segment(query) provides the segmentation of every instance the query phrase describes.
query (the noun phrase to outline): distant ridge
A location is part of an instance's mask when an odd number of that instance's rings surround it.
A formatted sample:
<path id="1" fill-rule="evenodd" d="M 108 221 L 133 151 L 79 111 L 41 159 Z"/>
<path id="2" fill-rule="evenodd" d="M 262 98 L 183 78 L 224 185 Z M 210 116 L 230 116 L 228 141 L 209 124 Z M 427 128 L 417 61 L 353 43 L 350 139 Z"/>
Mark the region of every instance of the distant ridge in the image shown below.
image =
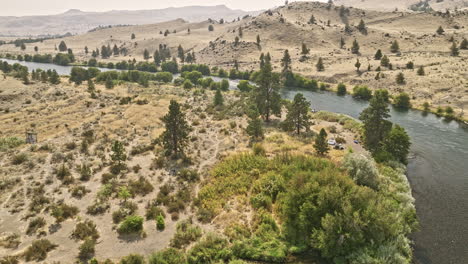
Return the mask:
<path id="1" fill-rule="evenodd" d="M 231 9 L 224 5 L 218 5 L 214 6 L 199 6 L 173 7 L 161 9 L 141 10 L 130 11 L 128 10 L 115 10 L 103 12 L 88 12 L 77 9 L 71 9 L 63 13 L 54 15 L 30 16 L 17 17 L 9 16 L 0 17 L 0 36 L 29 36 L 60 35 L 69 32 L 73 34 L 83 33 L 100 26 L 119 25 L 136 25 L 156 23 L 173 20 L 180 18 L 190 22 L 198 22 L 210 19 L 220 19 L 231 20 L 248 15 L 255 15 L 260 12 L 250 12 Z"/>

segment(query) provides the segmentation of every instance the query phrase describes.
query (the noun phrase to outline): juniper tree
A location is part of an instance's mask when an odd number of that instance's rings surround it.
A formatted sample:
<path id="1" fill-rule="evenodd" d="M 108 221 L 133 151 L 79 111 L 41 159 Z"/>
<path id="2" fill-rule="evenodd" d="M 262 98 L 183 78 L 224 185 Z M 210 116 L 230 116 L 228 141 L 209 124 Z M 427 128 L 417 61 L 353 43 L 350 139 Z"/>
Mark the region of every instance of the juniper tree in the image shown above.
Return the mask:
<path id="1" fill-rule="evenodd" d="M 381 60 L 382 58 L 382 52 L 379 48 L 374 56 L 374 59 L 377 60 Z"/>
<path id="2" fill-rule="evenodd" d="M 145 48 L 143 55 L 144 59 L 147 60 L 150 58 L 149 51 L 146 49 Z"/>
<path id="3" fill-rule="evenodd" d="M 26 45 L 23 43 L 22 42 L 20 46 L 21 50 L 25 51 L 24 50 L 26 49 Z"/>
<path id="4" fill-rule="evenodd" d="M 214 31 L 214 26 L 213 25 L 209 25 L 208 30 L 210 31 Z"/>
<path id="5" fill-rule="evenodd" d="M 318 61 L 316 65 L 317 72 L 318 71 L 320 72 L 325 70 L 325 69 L 322 57 L 319 57 Z"/>
<path id="6" fill-rule="evenodd" d="M 35 53 L 36 52 L 40 51 L 39 50 L 39 49 L 36 45 L 34 48 Z M 86 54 L 87 54 L 87 53 L 86 52 Z"/>
<path id="7" fill-rule="evenodd" d="M 359 118 L 363 123 L 364 146 L 370 151 L 374 153 L 374 152 L 378 151 L 382 141 L 386 136 L 389 132 L 392 126 L 392 123 L 386 119 L 390 117 L 388 105 L 387 101 L 388 95 L 382 92 L 376 92 L 370 101 L 369 107 L 363 110 L 360 115 Z"/>
<path id="8" fill-rule="evenodd" d="M 110 156 L 113 163 L 118 165 L 120 166 L 127 158 L 123 144 L 120 141 L 116 140 L 115 140 L 112 146 L 111 150 L 112 152 Z"/>
<path id="9" fill-rule="evenodd" d="M 289 54 L 289 51 L 286 49 L 284 52 L 283 58 L 281 59 L 282 73 L 283 75 L 287 73 L 287 72 L 291 72 L 291 58 Z"/>
<path id="10" fill-rule="evenodd" d="M 260 35 L 257 35 L 256 42 L 258 46 L 260 46 L 261 40 Z"/>
<path id="11" fill-rule="evenodd" d="M 133 41 L 136 37 L 134 33 L 131 34 L 131 38 Z"/>
<path id="12" fill-rule="evenodd" d="M 310 49 L 308 49 L 305 43 L 302 43 L 301 53 L 303 57 L 305 57 L 310 53 Z"/>
<path id="13" fill-rule="evenodd" d="M 315 19 L 314 15 L 311 15 L 310 19 L 309 20 L 309 24 L 315 24 L 316 23 L 316 19 Z"/>
<path id="14" fill-rule="evenodd" d="M 459 56 L 459 50 L 455 42 L 453 42 L 451 48 L 450 47 L 450 52 L 451 56 Z"/>
<path id="15" fill-rule="evenodd" d="M 342 96 L 346 95 L 347 89 L 346 90 L 346 85 L 342 83 L 340 83 L 339 85 L 338 83 L 337 90 L 337 95 Z"/>
<path id="16" fill-rule="evenodd" d="M 239 38 L 242 38 L 243 36 L 243 32 L 242 27 L 239 27 L 238 34 Z"/>
<path id="17" fill-rule="evenodd" d="M 235 37 L 234 45 L 237 46 L 239 44 L 240 40 L 238 36 Z"/>
<path id="18" fill-rule="evenodd" d="M 397 41 L 398 40 L 394 40 L 391 45 L 390 49 L 392 53 L 398 53 L 400 50 L 399 45 Z"/>
<path id="19" fill-rule="evenodd" d="M 259 117 L 259 112 L 256 106 L 252 105 L 248 109 L 247 114 L 249 118 L 248 123 L 246 130 L 247 134 L 251 137 L 251 141 L 254 142 L 258 141 L 264 138 L 264 134 L 262 125 L 262 121 Z"/>
<path id="20" fill-rule="evenodd" d="M 384 55 L 381 60 L 380 64 L 382 65 L 380 66 L 388 67 L 390 64 L 390 62 L 387 56 L 385 55 Z"/>
<path id="21" fill-rule="evenodd" d="M 468 41 L 465 37 L 461 42 L 460 44 L 460 48 L 461 50 L 465 50 L 468 49 Z"/>
<path id="22" fill-rule="evenodd" d="M 160 54 L 158 50 L 156 50 L 153 55 L 153 58 L 156 65 L 159 66 L 161 65 L 162 59 Z"/>
<path id="23" fill-rule="evenodd" d="M 178 56 L 182 63 L 185 61 L 185 53 L 183 48 L 180 44 L 178 47 Z"/>
<path id="24" fill-rule="evenodd" d="M 95 90 L 95 86 L 93 81 L 91 80 L 93 79 L 88 79 L 88 90 L 89 92 L 93 92 Z"/>
<path id="25" fill-rule="evenodd" d="M 222 106 L 224 102 L 224 99 L 222 93 L 220 89 L 217 89 L 214 97 L 214 106 Z"/>
<path id="26" fill-rule="evenodd" d="M 340 40 L 340 48 L 343 49 L 345 45 L 345 41 L 343 37 L 341 37 Z"/>
<path id="27" fill-rule="evenodd" d="M 437 34 L 441 35 L 445 32 L 443 28 L 441 27 L 443 26 L 439 26 L 439 27 L 436 32 Z"/>
<path id="28" fill-rule="evenodd" d="M 286 118 L 284 122 L 285 128 L 289 131 L 295 131 L 295 133 L 299 135 L 302 129 L 308 130 L 311 124 L 311 119 L 309 115 L 310 109 L 310 104 L 302 94 L 299 93 L 295 95 L 293 102 L 287 106 L 288 112 Z"/>
<path id="29" fill-rule="evenodd" d="M 360 48 L 358 43 L 356 39 L 354 39 L 351 50 L 353 54 L 359 54 L 360 52 L 359 53 Z"/>
<path id="30" fill-rule="evenodd" d="M 357 72 L 361 72 L 360 71 L 361 64 L 358 58 L 354 66 L 356 67 L 357 71 Z"/>
<path id="31" fill-rule="evenodd" d="M 411 61 L 410 61 L 406 64 L 406 68 L 409 69 L 414 69 L 414 63 Z"/>
<path id="32" fill-rule="evenodd" d="M 272 114 L 277 116 L 281 116 L 281 97 L 279 93 L 280 83 L 280 76 L 272 71 L 271 58 L 269 53 L 265 56 L 261 56 L 261 63 L 260 61 L 261 68 L 255 80 L 254 80 L 257 84 L 252 91 L 252 98 L 257 108 L 259 113 L 267 123 L 270 121 L 270 117 Z"/>
<path id="33" fill-rule="evenodd" d="M 88 48 L 86 45 L 84 49 L 85 50 L 85 54 L 88 54 L 89 52 Z"/>
<path id="34" fill-rule="evenodd" d="M 166 152 L 166 155 L 176 157 L 184 153 L 184 151 L 188 143 L 190 128 L 186 120 L 185 115 L 182 111 L 179 103 L 175 100 L 171 100 L 169 107 L 169 112 L 161 119 L 165 126 L 165 131 L 162 133 L 161 138 L 162 144 Z"/>
<path id="35" fill-rule="evenodd" d="M 401 71 L 400 74 L 399 72 L 396 78 L 396 83 L 400 85 L 402 85 L 406 83 L 404 75 Z"/>
<path id="36" fill-rule="evenodd" d="M 420 66 L 418 69 L 417 74 L 420 76 L 424 76 L 425 75 L 425 71 L 423 66 Z"/>
<path id="37" fill-rule="evenodd" d="M 60 77 L 56 70 L 52 70 L 49 75 L 49 81 L 51 84 L 55 84 L 55 85 L 60 83 L 61 82 Z"/>
<path id="38" fill-rule="evenodd" d="M 116 44 L 115 44 L 113 48 L 113 54 L 114 56 L 118 56 L 120 52 L 120 51 Z"/>
<path id="39" fill-rule="evenodd" d="M 367 29 L 365 24 L 363 20 L 361 19 L 357 27 L 358 29 L 361 33 L 365 34 L 367 33 Z"/>
<path id="40" fill-rule="evenodd" d="M 64 52 L 68 50 L 67 46 L 64 41 L 61 41 L 58 47 L 58 48 L 60 52 Z"/>
<path id="41" fill-rule="evenodd" d="M 114 86 L 113 80 L 111 76 L 109 75 L 108 75 L 105 82 L 105 87 L 108 89 L 112 89 Z"/>
<path id="42" fill-rule="evenodd" d="M 329 147 L 327 141 L 327 135 L 326 131 L 322 128 L 319 133 L 316 137 L 315 142 L 313 146 L 318 154 L 321 156 L 324 156 L 329 151 Z"/>

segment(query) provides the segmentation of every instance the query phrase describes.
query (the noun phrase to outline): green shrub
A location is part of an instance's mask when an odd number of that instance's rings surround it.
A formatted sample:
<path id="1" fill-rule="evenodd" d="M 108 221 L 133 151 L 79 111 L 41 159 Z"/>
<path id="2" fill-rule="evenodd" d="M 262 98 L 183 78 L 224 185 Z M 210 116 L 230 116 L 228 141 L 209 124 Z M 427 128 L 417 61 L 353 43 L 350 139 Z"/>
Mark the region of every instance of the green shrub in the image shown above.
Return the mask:
<path id="1" fill-rule="evenodd" d="M 137 211 L 138 207 L 135 203 L 127 201 L 125 202 L 124 202 L 119 210 L 113 212 L 112 217 L 114 223 L 119 223 L 125 218 L 132 215 Z"/>
<path id="2" fill-rule="evenodd" d="M 83 240 L 90 238 L 96 241 L 99 237 L 99 233 L 94 222 L 90 220 L 85 220 L 84 222 L 80 222 L 76 224 L 75 228 L 72 234 L 72 237 L 76 239 Z"/>
<path id="3" fill-rule="evenodd" d="M 407 109 L 411 107 L 410 98 L 408 94 L 403 92 L 404 93 L 401 93 L 397 96 L 394 99 L 394 103 L 395 107 L 402 109 Z"/>
<path id="4" fill-rule="evenodd" d="M 16 137 L 3 137 L 1 138 L 0 139 L 0 152 L 5 151 L 10 149 L 15 148 L 25 143 L 23 140 Z"/>
<path id="5" fill-rule="evenodd" d="M 229 248 L 228 241 L 225 239 L 213 234 L 208 234 L 206 237 L 196 244 L 188 251 L 187 256 L 187 264 L 203 264 L 216 263 L 219 261 L 223 262 L 228 260 L 232 258 L 232 253 Z"/>
<path id="6" fill-rule="evenodd" d="M 343 83 L 339 83 L 341 84 L 338 84 L 337 89 L 337 95 L 342 96 L 346 95 L 347 92 L 346 85 L 343 84 Z"/>
<path id="7" fill-rule="evenodd" d="M 126 217 L 124 221 L 122 222 L 118 228 L 118 233 L 121 234 L 139 233 L 144 230 L 143 229 L 143 223 L 144 219 L 140 216 L 131 215 Z"/>
<path id="8" fill-rule="evenodd" d="M 188 169 L 183 169 L 179 171 L 178 176 L 182 181 L 191 182 L 195 182 L 199 180 L 199 176 L 197 171 Z"/>
<path id="9" fill-rule="evenodd" d="M 150 205 L 146 210 L 146 216 L 145 214 L 146 220 L 156 220 L 159 215 L 162 215 L 163 218 L 165 218 L 165 214 L 163 210 L 159 207 L 155 205 Z"/>
<path id="10" fill-rule="evenodd" d="M 131 254 L 121 259 L 120 264 L 144 264 L 145 262 L 145 260 L 143 256 L 138 254 Z"/>
<path id="11" fill-rule="evenodd" d="M 58 246 L 45 239 L 39 239 L 41 240 L 37 240 L 33 241 L 31 246 L 27 248 L 25 252 L 24 251 L 24 256 L 26 261 L 41 261 L 46 259 L 47 257 L 48 252 L 49 252 L 56 248 Z"/>
<path id="12" fill-rule="evenodd" d="M 181 264 L 186 263 L 185 255 L 182 251 L 172 248 L 168 248 L 161 251 L 156 252 L 150 255 L 148 263 L 151 264 Z"/>
<path id="13" fill-rule="evenodd" d="M 79 210 L 76 206 L 70 206 L 64 203 L 56 205 L 52 208 L 52 212 L 51 215 L 56 218 L 57 223 L 59 223 L 64 221 L 69 218 L 72 218 L 78 214 Z"/>
<path id="14" fill-rule="evenodd" d="M 22 164 L 27 161 L 29 160 L 29 156 L 25 153 L 21 153 L 14 155 L 12 158 L 12 164 L 14 165 L 18 165 Z"/>
<path id="15" fill-rule="evenodd" d="M 133 194 L 138 194 L 144 196 L 150 193 L 154 190 L 154 188 L 148 180 L 142 176 L 140 176 L 138 180 L 134 181 L 133 180 L 129 182 L 129 191 Z"/>
<path id="16" fill-rule="evenodd" d="M 372 91 L 366 86 L 355 86 L 353 89 L 353 97 L 356 98 L 364 100 L 370 100 L 372 96 Z"/>
<path id="17" fill-rule="evenodd" d="M 79 250 L 79 255 L 78 255 L 80 259 L 88 259 L 92 257 L 94 255 L 95 251 L 95 244 L 96 244 L 95 240 L 90 238 L 86 238 L 84 242 L 80 245 Z"/>
<path id="18" fill-rule="evenodd" d="M 156 219 L 156 224 L 157 230 L 160 230 L 161 231 L 165 229 L 165 224 L 164 217 L 162 215 L 158 215 Z"/>
<path id="19" fill-rule="evenodd" d="M 190 220 L 185 220 L 178 223 L 176 228 L 176 232 L 170 242 L 170 246 L 175 248 L 179 248 L 179 249 L 187 246 L 191 243 L 199 239 L 202 235 L 202 231 L 200 227 L 193 224 L 191 220 L 189 219 Z"/>

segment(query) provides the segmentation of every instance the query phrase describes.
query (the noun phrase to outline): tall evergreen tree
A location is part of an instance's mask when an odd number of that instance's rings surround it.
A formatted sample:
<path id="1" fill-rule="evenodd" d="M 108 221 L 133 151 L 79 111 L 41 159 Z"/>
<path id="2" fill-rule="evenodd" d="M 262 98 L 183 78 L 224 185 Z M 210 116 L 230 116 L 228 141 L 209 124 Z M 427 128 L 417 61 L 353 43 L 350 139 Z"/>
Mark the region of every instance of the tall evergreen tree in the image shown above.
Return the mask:
<path id="1" fill-rule="evenodd" d="M 302 47 L 301 52 L 302 56 L 305 57 L 310 53 L 310 49 L 308 49 L 305 43 L 302 43 Z"/>
<path id="2" fill-rule="evenodd" d="M 325 69 L 323 62 L 322 56 L 321 58 L 320 56 L 316 65 L 317 72 L 318 71 L 324 71 Z"/>
<path id="3" fill-rule="evenodd" d="M 165 125 L 165 130 L 161 136 L 162 143 L 167 155 L 171 155 L 177 158 L 179 155 L 183 155 L 185 149 L 188 143 L 190 128 L 186 120 L 185 115 L 180 108 L 180 104 L 174 100 L 170 100 L 169 112 L 161 119 Z"/>
<path id="4" fill-rule="evenodd" d="M 66 52 L 68 50 L 67 46 L 64 41 L 61 41 L 58 47 L 59 51 L 62 52 Z"/>
<path id="5" fill-rule="evenodd" d="M 361 33 L 365 34 L 367 33 L 367 29 L 365 24 L 363 20 L 361 19 L 357 27 L 358 29 Z"/>
<path id="6" fill-rule="evenodd" d="M 113 48 L 113 54 L 114 56 L 118 56 L 120 53 L 120 51 L 116 44 L 115 44 Z"/>
<path id="7" fill-rule="evenodd" d="M 388 153 L 396 160 L 401 162 L 405 164 L 407 163 L 407 158 L 409 153 L 409 149 L 411 145 L 410 138 L 406 132 L 405 129 L 397 125 L 393 125 L 392 129 L 390 131 L 383 141 L 382 146 L 383 151 Z"/>
<path id="8" fill-rule="evenodd" d="M 379 48 L 374 56 L 374 59 L 377 60 L 381 60 L 383 55 L 381 50 Z"/>
<path id="9" fill-rule="evenodd" d="M 178 47 L 178 56 L 182 63 L 184 63 L 185 59 L 185 53 L 183 48 L 180 44 Z"/>
<path id="10" fill-rule="evenodd" d="M 386 67 L 388 67 L 390 65 L 390 61 L 386 55 L 384 55 L 381 60 L 380 65 Z"/>
<path id="11" fill-rule="evenodd" d="M 309 24 L 315 24 L 316 23 L 316 19 L 315 19 L 314 15 L 311 15 L 310 19 L 309 20 Z"/>
<path id="12" fill-rule="evenodd" d="M 238 33 L 239 38 L 242 38 L 243 36 L 243 31 L 241 26 L 240 28 L 239 26 Z"/>
<path id="13" fill-rule="evenodd" d="M 287 72 L 291 72 L 291 58 L 289 54 L 289 50 L 288 52 L 287 48 L 284 52 L 284 54 L 282 60 L 281 59 L 282 73 L 283 75 L 287 73 Z"/>
<path id="14" fill-rule="evenodd" d="M 49 81 L 51 84 L 55 84 L 55 85 L 60 83 L 61 82 L 60 77 L 57 72 L 56 70 L 52 70 L 49 75 Z"/>
<path id="15" fill-rule="evenodd" d="M 263 58 L 260 63 L 261 67 L 259 74 L 257 76 L 255 81 L 257 84 L 252 91 L 253 100 L 256 105 L 260 115 L 262 116 L 265 121 L 270 122 L 270 116 L 273 115 L 280 116 L 281 112 L 281 97 L 279 93 L 280 83 L 280 76 L 272 71 L 271 58 L 269 52 L 266 56 L 262 56 Z"/>
<path id="16" fill-rule="evenodd" d="M 439 27 L 436 32 L 437 34 L 441 35 L 445 32 L 443 28 L 441 27 L 443 26 L 439 26 Z"/>
<path id="17" fill-rule="evenodd" d="M 343 49 L 345 45 L 345 41 L 343 37 L 341 37 L 340 40 L 340 48 Z"/>
<path id="18" fill-rule="evenodd" d="M 136 37 L 134 33 L 131 34 L 131 38 L 133 41 Z"/>
<path id="19" fill-rule="evenodd" d="M 425 71 L 423 66 L 420 66 L 418 69 L 417 74 L 420 76 L 424 76 L 425 75 Z"/>
<path id="20" fill-rule="evenodd" d="M 453 42 L 451 48 L 450 47 L 450 52 L 451 56 L 459 56 L 459 50 L 455 42 Z"/>
<path id="21" fill-rule="evenodd" d="M 323 156 L 327 154 L 329 150 L 329 147 L 327 141 L 327 135 L 326 131 L 322 128 L 319 133 L 316 137 L 314 145 L 313 145 L 317 153 L 321 156 Z"/>
<path id="22" fill-rule="evenodd" d="M 358 54 L 360 53 L 359 49 L 360 51 L 360 47 L 356 39 L 354 39 L 351 50 L 353 54 Z"/>
<path id="23" fill-rule="evenodd" d="M 105 82 L 105 87 L 108 89 L 112 89 L 114 86 L 114 84 L 111 76 L 109 75 L 108 75 Z"/>
<path id="24" fill-rule="evenodd" d="M 84 51 L 85 49 L 85 54 L 88 54 L 89 52 L 88 47 L 86 45 L 85 47 Z"/>
<path id="25" fill-rule="evenodd" d="M 127 158 L 123 144 L 120 141 L 116 140 L 115 140 L 113 144 L 111 149 L 112 151 L 111 155 L 110 155 L 113 162 L 119 164 L 117 165 L 121 165 Z"/>
<path id="26" fill-rule="evenodd" d="M 355 64 L 355 68 L 356 67 L 358 74 L 360 71 L 361 64 L 358 58 Z"/>
<path id="27" fill-rule="evenodd" d="M 308 130 L 311 124 L 311 119 L 309 115 L 310 109 L 310 104 L 302 94 L 299 93 L 295 95 L 293 102 L 287 106 L 288 112 L 286 118 L 284 122 L 285 128 L 290 131 L 295 131 L 295 133 L 299 135 L 302 129 Z"/>
<path id="28" fill-rule="evenodd" d="M 217 89 L 214 97 L 214 106 L 222 106 L 224 102 L 224 99 L 222 93 L 220 89 Z"/>
<path id="29" fill-rule="evenodd" d="M 364 145 L 367 149 L 373 153 L 379 150 L 382 141 L 387 135 L 392 127 L 392 123 L 386 119 L 390 117 L 388 104 L 387 101 L 388 96 L 381 92 L 376 92 L 370 101 L 369 107 L 363 110 L 360 115 L 359 119 L 363 122 L 364 132 Z"/>
<path id="30" fill-rule="evenodd" d="M 149 51 L 146 49 L 145 48 L 143 55 L 144 59 L 147 60 L 150 58 Z"/>
<path id="31" fill-rule="evenodd" d="M 154 61 L 157 66 L 160 66 L 162 61 L 160 53 L 157 49 L 154 53 L 153 57 Z"/>
<path id="32" fill-rule="evenodd" d="M 397 40 L 394 40 L 391 45 L 390 49 L 392 53 L 398 53 L 400 51 L 399 42 L 398 44 Z"/>
<path id="33" fill-rule="evenodd" d="M 256 42 L 258 46 L 260 46 L 261 40 L 260 35 L 257 35 Z"/>
<path id="34" fill-rule="evenodd" d="M 246 130 L 247 134 L 251 137 L 251 141 L 255 142 L 260 140 L 264 138 L 264 134 L 262 125 L 262 121 L 259 117 L 259 112 L 256 106 L 255 105 L 251 105 L 248 110 L 247 114 L 249 118 L 248 123 Z"/>
<path id="35" fill-rule="evenodd" d="M 460 44 L 460 48 L 461 50 L 465 50 L 468 49 L 468 41 L 465 37 L 461 42 Z"/>

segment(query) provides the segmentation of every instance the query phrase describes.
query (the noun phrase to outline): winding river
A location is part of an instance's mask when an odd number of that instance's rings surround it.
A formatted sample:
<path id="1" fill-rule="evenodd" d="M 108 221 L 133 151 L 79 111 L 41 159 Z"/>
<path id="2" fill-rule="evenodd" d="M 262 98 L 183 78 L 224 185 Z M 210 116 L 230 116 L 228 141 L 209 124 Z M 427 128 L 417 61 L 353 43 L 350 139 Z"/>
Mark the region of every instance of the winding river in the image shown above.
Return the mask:
<path id="1" fill-rule="evenodd" d="M 404 127 L 412 138 L 411 156 L 408 166 L 408 176 L 416 202 L 417 213 L 420 221 L 420 231 L 413 233 L 415 264 L 461 264 L 468 263 L 468 126 L 452 121 L 447 121 L 432 114 L 426 115 L 419 111 L 411 110 L 404 112 L 391 109 L 391 121 Z M 286 89 L 281 91 L 284 98 L 292 99 L 296 93 L 301 92 L 310 101 L 313 109 L 342 113 L 357 118 L 362 110 L 367 107 L 368 102 L 355 100 L 350 96 L 341 97 L 329 92 L 315 92 Z M 30 62 L 21 62 L 2 59 L 11 63 L 19 63 L 26 66 L 30 69 L 55 69 L 60 75 L 68 75 L 72 67 Z M 231 87 L 236 87 L 236 81 L 230 81 Z M 220 78 L 212 77 L 217 82 Z M 110 69 L 100 69 L 105 72 Z"/>

